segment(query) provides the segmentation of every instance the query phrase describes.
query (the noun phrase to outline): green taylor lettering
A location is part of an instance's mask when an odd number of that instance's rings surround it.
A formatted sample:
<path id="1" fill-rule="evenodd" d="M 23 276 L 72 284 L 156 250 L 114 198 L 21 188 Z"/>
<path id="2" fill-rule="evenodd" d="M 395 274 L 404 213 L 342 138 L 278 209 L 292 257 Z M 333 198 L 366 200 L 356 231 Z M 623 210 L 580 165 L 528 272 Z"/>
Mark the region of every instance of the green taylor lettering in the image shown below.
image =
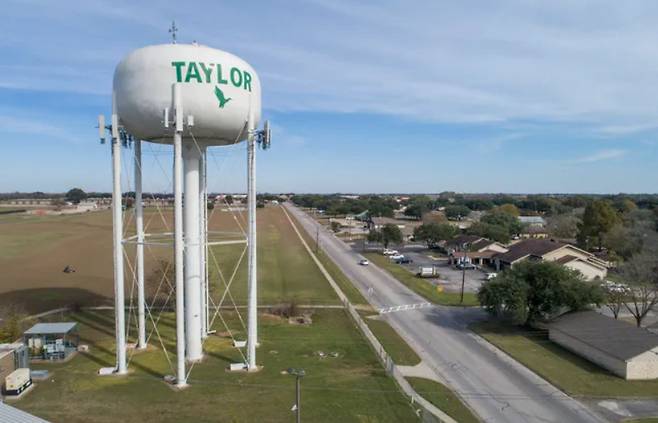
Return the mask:
<path id="1" fill-rule="evenodd" d="M 185 62 L 172 62 L 172 67 L 173 65 L 176 69 L 176 77 L 178 83 L 182 82 L 182 68 L 185 64 Z"/>
<path id="2" fill-rule="evenodd" d="M 221 64 L 217 64 L 217 73 L 218 83 L 221 84 L 227 84 L 228 82 L 227 80 L 222 78 L 222 69 Z"/>
<path id="3" fill-rule="evenodd" d="M 176 78 L 176 82 L 193 83 L 213 83 L 215 78 L 213 78 L 213 71 L 216 75 L 216 84 L 228 85 L 230 79 L 230 84 L 237 88 L 241 88 L 250 92 L 252 91 L 252 75 L 248 72 L 235 67 L 230 68 L 229 75 L 223 75 L 221 64 L 217 63 L 187 62 L 183 61 L 174 61 L 170 64 L 175 70 Z M 225 80 L 225 76 L 230 77 Z"/>

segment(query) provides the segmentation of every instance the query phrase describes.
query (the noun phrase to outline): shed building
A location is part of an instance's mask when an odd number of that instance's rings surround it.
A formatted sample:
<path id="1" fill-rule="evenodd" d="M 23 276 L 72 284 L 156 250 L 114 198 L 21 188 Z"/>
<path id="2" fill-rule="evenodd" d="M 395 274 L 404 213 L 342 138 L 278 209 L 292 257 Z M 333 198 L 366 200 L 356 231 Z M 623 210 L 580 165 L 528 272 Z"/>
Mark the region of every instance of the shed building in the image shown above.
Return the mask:
<path id="1" fill-rule="evenodd" d="M 566 314 L 558 318 L 552 323 L 548 325 L 550 340 L 580 356 L 606 369 L 616 375 L 628 380 L 645 380 L 658 378 L 658 335 L 625 322 L 608 317 L 593 311 L 585 311 Z"/>
<path id="2" fill-rule="evenodd" d="M 0 402 L 0 422 L 23 423 L 49 423 L 48 421 L 40 418 L 28 413 L 11 406 L 10 406 L 5 403 Z"/>
<path id="3" fill-rule="evenodd" d="M 79 337 L 77 329 L 77 323 L 73 322 L 61 322 L 57 323 L 38 323 L 29 329 L 24 334 L 24 341 L 28 348 L 31 360 L 46 360 L 51 361 L 60 360 L 64 360 L 77 350 L 77 346 L 79 342 Z"/>

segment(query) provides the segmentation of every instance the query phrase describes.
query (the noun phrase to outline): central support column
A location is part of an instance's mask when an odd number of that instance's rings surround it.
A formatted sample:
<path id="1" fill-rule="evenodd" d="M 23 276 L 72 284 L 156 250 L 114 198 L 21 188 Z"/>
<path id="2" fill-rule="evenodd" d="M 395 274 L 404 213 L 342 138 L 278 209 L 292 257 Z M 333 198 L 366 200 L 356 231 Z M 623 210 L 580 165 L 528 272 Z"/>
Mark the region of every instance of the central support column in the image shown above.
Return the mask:
<path id="1" fill-rule="evenodd" d="M 201 360 L 203 356 L 202 347 L 202 328 L 201 321 L 202 317 L 201 304 L 202 281 L 201 274 L 200 187 L 200 153 L 199 148 L 194 142 L 188 141 L 183 146 L 184 184 L 184 224 L 185 246 L 185 265 L 184 269 L 185 281 L 185 326 L 187 359 L 192 362 Z"/>

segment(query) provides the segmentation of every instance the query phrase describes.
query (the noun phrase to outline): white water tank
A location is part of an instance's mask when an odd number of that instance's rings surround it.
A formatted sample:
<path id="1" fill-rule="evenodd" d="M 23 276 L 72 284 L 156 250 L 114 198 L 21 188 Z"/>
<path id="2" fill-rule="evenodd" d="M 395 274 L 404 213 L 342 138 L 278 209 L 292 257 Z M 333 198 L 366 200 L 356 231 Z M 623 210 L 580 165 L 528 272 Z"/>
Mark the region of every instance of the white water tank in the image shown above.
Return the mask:
<path id="1" fill-rule="evenodd" d="M 247 136 L 246 123 L 249 117 L 249 111 L 253 108 L 254 128 L 259 123 L 261 112 L 261 89 L 258 75 L 248 63 L 236 56 L 223 51 L 196 44 L 165 44 L 145 47 L 132 52 L 119 63 L 114 73 L 114 93 L 117 113 L 121 123 L 129 133 L 139 139 L 161 143 L 172 143 L 173 127 L 164 128 L 164 110 L 169 109 L 168 119 L 173 120 L 172 87 L 174 83 L 180 83 L 183 109 L 183 121 L 187 124 L 182 141 L 191 142 L 193 138 L 206 145 L 228 145 L 244 140 Z M 193 126 L 187 127 L 189 115 L 193 116 Z"/>

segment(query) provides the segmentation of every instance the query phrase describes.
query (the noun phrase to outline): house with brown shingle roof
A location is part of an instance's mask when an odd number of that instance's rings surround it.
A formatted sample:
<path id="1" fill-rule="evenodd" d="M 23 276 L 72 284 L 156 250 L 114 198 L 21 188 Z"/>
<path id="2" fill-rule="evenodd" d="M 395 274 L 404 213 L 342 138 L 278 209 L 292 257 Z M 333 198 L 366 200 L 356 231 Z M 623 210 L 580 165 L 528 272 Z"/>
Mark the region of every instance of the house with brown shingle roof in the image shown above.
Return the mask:
<path id="1" fill-rule="evenodd" d="M 580 271 L 586 279 L 591 280 L 598 277 L 602 279 L 606 277 L 609 264 L 590 253 L 572 245 L 548 239 L 526 239 L 510 246 L 507 252 L 496 255 L 494 259 L 497 268 L 502 270 L 507 267 L 511 267 L 524 260 L 554 261 L 569 268 Z"/>

